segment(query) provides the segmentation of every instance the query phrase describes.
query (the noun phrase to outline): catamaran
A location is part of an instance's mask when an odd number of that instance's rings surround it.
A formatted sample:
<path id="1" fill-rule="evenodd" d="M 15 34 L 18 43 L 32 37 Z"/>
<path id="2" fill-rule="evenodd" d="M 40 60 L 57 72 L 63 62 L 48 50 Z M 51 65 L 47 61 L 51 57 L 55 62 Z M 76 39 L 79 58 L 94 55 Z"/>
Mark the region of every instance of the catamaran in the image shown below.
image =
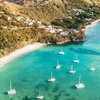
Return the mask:
<path id="1" fill-rule="evenodd" d="M 49 81 L 48 79 L 49 82 L 53 82 L 57 80 L 53 77 L 52 76 L 52 71 L 51 74 Z"/>
<path id="2" fill-rule="evenodd" d="M 41 95 L 40 94 L 40 90 L 39 93 L 37 97 L 35 98 L 39 99 L 43 99 L 45 97 Z"/>
<path id="3" fill-rule="evenodd" d="M 77 85 L 76 83 L 75 87 L 78 89 L 84 88 L 86 86 L 84 84 L 80 82 L 81 78 L 81 76 L 79 76 L 79 81 Z"/>
<path id="4" fill-rule="evenodd" d="M 76 70 L 73 69 L 73 64 L 70 69 L 69 73 L 73 74 L 76 73 Z"/>
<path id="5" fill-rule="evenodd" d="M 16 90 L 14 89 L 12 89 L 11 82 L 10 80 L 10 90 L 6 92 L 10 95 L 16 94 Z"/>
<path id="6" fill-rule="evenodd" d="M 91 71 L 95 71 L 96 69 L 92 63 L 90 70 Z"/>
<path id="7" fill-rule="evenodd" d="M 76 57 L 74 61 L 74 63 L 79 63 L 80 62 L 76 54 Z"/>
<path id="8" fill-rule="evenodd" d="M 62 66 L 58 63 L 58 59 L 57 62 L 56 69 L 60 69 L 61 67 Z"/>
<path id="9" fill-rule="evenodd" d="M 60 55 L 64 55 L 65 53 L 61 48 L 61 51 L 59 53 Z"/>

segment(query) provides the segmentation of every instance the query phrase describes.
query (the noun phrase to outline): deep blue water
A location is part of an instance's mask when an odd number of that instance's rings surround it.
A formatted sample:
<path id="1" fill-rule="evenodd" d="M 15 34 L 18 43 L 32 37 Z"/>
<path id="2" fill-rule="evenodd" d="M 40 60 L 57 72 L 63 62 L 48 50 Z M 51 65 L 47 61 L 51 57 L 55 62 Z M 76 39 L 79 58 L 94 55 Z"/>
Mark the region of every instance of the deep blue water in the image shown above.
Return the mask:
<path id="1" fill-rule="evenodd" d="M 100 100 L 100 23 L 97 23 L 94 27 L 87 30 L 86 31 L 87 40 L 83 43 L 77 44 L 72 44 L 68 45 L 56 46 L 49 45 L 19 57 L 16 59 L 7 64 L 1 69 L 0 70 L 0 100 L 36 100 L 36 98 L 35 98 L 38 94 L 38 90 L 40 90 L 42 95 L 44 96 L 44 100 Z M 10 79 L 12 82 L 12 87 L 16 88 L 17 94 L 15 95 L 10 96 L 6 94 L 6 91 L 9 90 L 9 83 Z M 85 83 L 85 88 L 83 89 L 77 89 L 75 88 L 75 84 L 77 84 L 79 75 L 81 75 L 81 82 Z M 56 82 L 50 83 L 47 81 L 50 77 L 50 72 L 53 72 L 53 76 L 56 78 Z M 76 74 L 69 74 L 69 70 L 71 65 L 73 65 L 76 70 Z M 55 68 L 57 60 L 59 60 L 59 63 L 62 65 L 60 70 L 56 70 L 56 68 Z M 77 54 L 80 61 L 81 62 L 77 64 L 73 63 L 76 54 Z M 96 71 L 92 72 L 89 70 L 92 63 L 93 63 L 96 68 Z M 65 51 L 65 55 L 59 55 L 58 53 L 61 49 L 61 48 Z"/>

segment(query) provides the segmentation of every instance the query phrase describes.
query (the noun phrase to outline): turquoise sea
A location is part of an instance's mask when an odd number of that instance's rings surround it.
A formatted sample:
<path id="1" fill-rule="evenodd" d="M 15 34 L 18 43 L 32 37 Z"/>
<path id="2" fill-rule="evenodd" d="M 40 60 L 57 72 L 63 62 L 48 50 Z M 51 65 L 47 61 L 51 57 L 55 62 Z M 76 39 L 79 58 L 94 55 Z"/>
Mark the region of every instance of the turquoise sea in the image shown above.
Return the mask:
<path id="1" fill-rule="evenodd" d="M 36 100 L 36 96 L 38 95 L 38 91 L 40 90 L 40 94 L 44 96 L 44 100 L 100 100 L 100 23 L 97 23 L 94 27 L 86 30 L 87 41 L 83 43 L 77 44 L 73 44 L 57 46 L 48 45 L 37 50 L 21 56 L 7 64 L 1 69 L 0 70 L 0 100 Z M 9 81 L 12 81 L 12 87 L 16 89 L 17 93 L 16 95 L 7 95 L 7 93 L 6 93 L 9 89 Z M 85 88 L 81 89 L 76 89 L 75 86 L 77 84 L 79 75 L 81 75 L 81 82 L 85 83 Z M 51 77 L 50 76 L 51 71 L 53 73 L 53 77 L 55 77 L 56 81 L 50 84 L 47 80 Z M 75 74 L 69 74 L 69 69 L 72 64 L 77 71 Z M 77 64 L 72 62 L 74 61 L 76 53 L 77 54 L 80 61 L 81 62 Z M 58 59 L 60 61 L 58 62 L 62 65 L 60 70 L 56 70 L 56 65 Z M 92 63 L 93 63 L 96 69 L 93 73 L 89 70 Z M 65 51 L 65 55 L 59 55 L 58 53 L 61 49 L 61 48 Z"/>

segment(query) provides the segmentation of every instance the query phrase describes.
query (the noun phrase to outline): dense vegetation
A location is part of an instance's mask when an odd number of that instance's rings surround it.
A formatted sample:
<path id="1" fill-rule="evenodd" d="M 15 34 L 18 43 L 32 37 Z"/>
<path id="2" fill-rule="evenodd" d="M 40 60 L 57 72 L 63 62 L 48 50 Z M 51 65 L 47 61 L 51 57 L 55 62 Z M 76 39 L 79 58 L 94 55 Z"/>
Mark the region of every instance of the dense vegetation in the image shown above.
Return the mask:
<path id="1" fill-rule="evenodd" d="M 98 19 L 100 16 L 100 7 L 99 2 L 100 0 L 88 2 L 88 0 L 87 1 L 87 2 L 84 0 L 50 0 L 24 0 L 20 2 L 18 2 L 20 0 L 9 0 L 17 2 L 19 4 L 17 4 L 10 2 L 4 2 L 0 4 L 0 56 L 1 56 L 5 55 L 14 50 L 22 47 L 28 44 L 31 44 L 35 42 L 50 43 L 54 44 L 58 43 L 62 43 L 71 41 L 74 42 L 79 41 L 83 41 L 85 37 L 84 32 L 81 31 L 81 30 L 85 25 L 90 23 L 94 20 Z M 58 34 L 52 34 L 43 28 L 38 28 L 38 24 L 36 23 L 35 23 L 32 25 L 31 26 L 26 23 L 25 24 L 25 19 L 26 19 L 29 18 L 36 21 L 41 21 L 43 25 L 47 26 L 47 25 L 51 24 L 54 26 L 52 27 L 61 28 L 64 30 L 69 32 L 70 33 L 66 36 L 65 36 Z M 71 31 L 71 29 L 76 29 L 80 31 L 77 34 Z M 24 17 L 23 21 L 19 21 L 15 18 L 20 17 Z M 76 10 L 75 12 L 74 9 L 82 10 L 82 12 L 79 11 L 78 15 Z M 49 1 L 47 4 L 46 1 Z M 91 19 L 92 20 L 87 20 L 87 19 Z"/>
<path id="2" fill-rule="evenodd" d="M 70 29 L 72 28 L 76 29 L 80 29 L 84 28 L 84 26 L 91 23 L 92 21 L 100 18 L 100 7 L 94 7 L 96 6 L 92 7 L 88 9 L 82 9 L 82 10 L 86 11 L 78 14 L 79 15 L 74 14 L 70 17 L 72 17 L 72 19 L 67 18 L 61 19 L 56 19 L 52 21 L 52 24 L 59 26 L 63 26 L 64 27 L 65 26 Z M 89 19 L 91 20 L 88 20 Z"/>

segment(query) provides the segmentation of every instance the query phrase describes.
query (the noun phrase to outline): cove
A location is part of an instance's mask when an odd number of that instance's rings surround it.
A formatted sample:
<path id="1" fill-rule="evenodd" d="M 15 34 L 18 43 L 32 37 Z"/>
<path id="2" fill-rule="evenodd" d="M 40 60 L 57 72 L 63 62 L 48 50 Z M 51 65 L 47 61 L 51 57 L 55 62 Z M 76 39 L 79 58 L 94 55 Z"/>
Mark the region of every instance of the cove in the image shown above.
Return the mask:
<path id="1" fill-rule="evenodd" d="M 87 37 L 87 41 L 83 43 L 79 44 L 74 44 L 58 46 L 49 45 L 21 56 L 5 65 L 6 66 L 1 69 L 0 70 L 0 100 L 38 100 L 35 98 L 38 94 L 39 89 L 44 97 L 44 100 L 100 100 L 100 22 L 93 27 L 88 29 L 87 29 L 85 33 Z M 16 95 L 7 95 L 7 93 L 6 93 L 9 89 L 9 81 L 12 81 L 12 87 L 16 89 L 17 93 Z M 85 88 L 83 89 L 77 89 L 75 88 L 75 84 L 77 84 L 79 75 L 81 75 L 81 82 L 85 83 Z M 48 82 L 49 77 L 50 79 L 50 74 L 52 71 L 53 75 L 56 79 L 56 81 L 52 83 Z M 76 69 L 76 73 L 74 74 L 69 74 L 69 70 L 71 65 Z M 79 61 L 80 59 L 80 63 L 77 64 L 72 62 L 74 61 L 76 53 L 78 56 Z M 93 63 L 97 71 L 91 72 L 89 69 L 92 63 Z M 56 67 L 57 59 L 61 65 L 61 69 L 57 71 L 55 67 Z M 64 55 L 59 55 L 59 53 L 58 53 L 61 49 L 62 48 L 65 53 Z"/>

